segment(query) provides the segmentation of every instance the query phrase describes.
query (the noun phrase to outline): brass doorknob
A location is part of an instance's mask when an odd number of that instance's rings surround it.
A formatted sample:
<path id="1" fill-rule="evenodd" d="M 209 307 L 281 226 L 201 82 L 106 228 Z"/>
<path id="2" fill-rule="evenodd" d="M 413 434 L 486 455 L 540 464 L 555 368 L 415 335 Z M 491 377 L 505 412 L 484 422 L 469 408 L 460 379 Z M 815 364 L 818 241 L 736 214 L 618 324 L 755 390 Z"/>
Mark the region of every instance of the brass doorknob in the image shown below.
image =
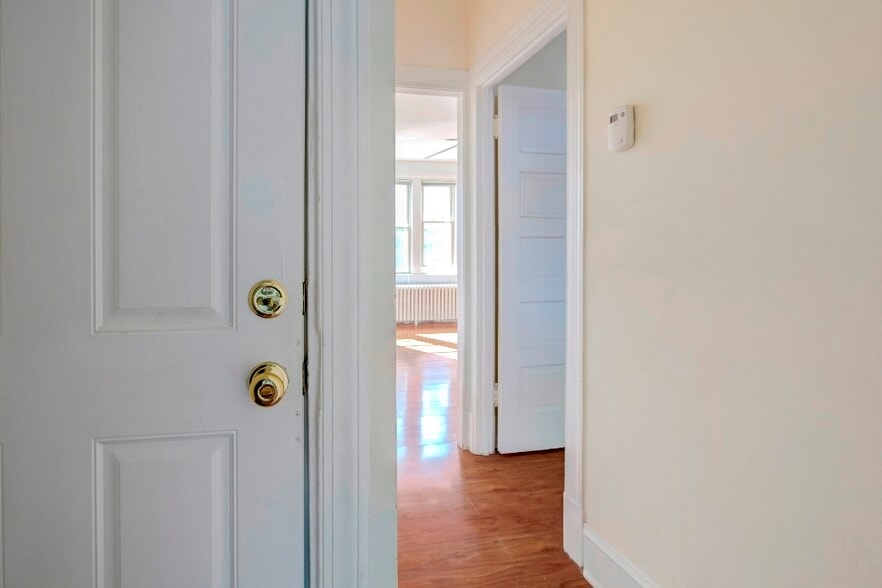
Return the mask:
<path id="1" fill-rule="evenodd" d="M 260 406 L 270 407 L 279 403 L 285 395 L 289 381 L 287 373 L 281 365 L 273 362 L 265 362 L 256 366 L 252 371 L 249 380 L 249 390 L 253 401 Z"/>

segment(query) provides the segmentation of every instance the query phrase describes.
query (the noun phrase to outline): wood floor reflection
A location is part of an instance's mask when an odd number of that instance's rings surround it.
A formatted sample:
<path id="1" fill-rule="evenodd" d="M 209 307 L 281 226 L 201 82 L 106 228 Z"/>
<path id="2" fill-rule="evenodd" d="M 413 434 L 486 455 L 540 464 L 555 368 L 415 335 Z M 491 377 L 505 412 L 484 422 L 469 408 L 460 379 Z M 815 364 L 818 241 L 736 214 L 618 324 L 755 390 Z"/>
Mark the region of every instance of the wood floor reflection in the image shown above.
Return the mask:
<path id="1" fill-rule="evenodd" d="M 399 563 L 399 585 L 403 588 L 430 587 L 588 587 L 575 563 L 564 554 L 561 543 L 562 527 L 563 451 L 554 451 L 505 456 L 477 456 L 457 448 L 455 433 L 459 415 L 455 324 L 404 326 L 398 327 L 397 383 Z"/>

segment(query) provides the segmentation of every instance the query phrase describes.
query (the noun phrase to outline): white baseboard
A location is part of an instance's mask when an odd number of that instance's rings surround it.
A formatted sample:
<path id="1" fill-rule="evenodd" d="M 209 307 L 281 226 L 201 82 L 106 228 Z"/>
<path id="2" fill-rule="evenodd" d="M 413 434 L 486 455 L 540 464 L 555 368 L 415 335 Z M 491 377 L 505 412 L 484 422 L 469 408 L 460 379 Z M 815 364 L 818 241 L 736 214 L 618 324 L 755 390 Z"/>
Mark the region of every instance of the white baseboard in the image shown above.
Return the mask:
<path id="1" fill-rule="evenodd" d="M 583 574 L 593 588 L 657 588 L 655 584 L 639 571 L 623 556 L 614 549 L 601 537 L 585 524 L 583 528 L 582 558 Z"/>
<path id="2" fill-rule="evenodd" d="M 580 504 L 564 491 L 563 498 L 563 547 L 568 556 L 581 567 L 583 554 L 583 516 Z"/>

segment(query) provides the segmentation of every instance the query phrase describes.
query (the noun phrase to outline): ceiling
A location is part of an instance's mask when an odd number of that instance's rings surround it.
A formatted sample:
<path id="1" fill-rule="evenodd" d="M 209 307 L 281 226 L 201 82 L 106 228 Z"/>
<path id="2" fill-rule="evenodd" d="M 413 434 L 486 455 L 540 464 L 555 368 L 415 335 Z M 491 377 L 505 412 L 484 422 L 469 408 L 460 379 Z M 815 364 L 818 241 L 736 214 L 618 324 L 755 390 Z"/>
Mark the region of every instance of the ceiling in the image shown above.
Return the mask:
<path id="1" fill-rule="evenodd" d="M 457 144 L 457 98 L 448 96 L 396 93 L 396 160 L 456 161 L 458 149 L 454 148 Z"/>

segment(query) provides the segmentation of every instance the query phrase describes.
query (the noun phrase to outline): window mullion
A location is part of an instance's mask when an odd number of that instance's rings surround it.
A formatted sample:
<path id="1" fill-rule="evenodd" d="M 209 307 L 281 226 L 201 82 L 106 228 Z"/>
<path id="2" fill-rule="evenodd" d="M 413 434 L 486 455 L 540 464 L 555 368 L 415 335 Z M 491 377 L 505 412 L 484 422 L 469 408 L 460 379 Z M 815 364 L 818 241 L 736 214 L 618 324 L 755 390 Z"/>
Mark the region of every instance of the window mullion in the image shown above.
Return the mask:
<path id="1" fill-rule="evenodd" d="M 423 230 L 423 185 L 421 180 L 414 180 L 412 187 L 412 216 L 411 259 L 412 264 L 411 269 L 411 274 L 422 274 L 423 269 L 422 258 Z"/>
<path id="2" fill-rule="evenodd" d="M 450 219 L 451 241 L 451 257 L 450 266 L 454 272 L 458 271 L 456 264 L 456 248 L 457 244 L 456 233 L 456 193 L 455 186 L 452 186 L 450 192 L 450 207 L 451 215 Z"/>

